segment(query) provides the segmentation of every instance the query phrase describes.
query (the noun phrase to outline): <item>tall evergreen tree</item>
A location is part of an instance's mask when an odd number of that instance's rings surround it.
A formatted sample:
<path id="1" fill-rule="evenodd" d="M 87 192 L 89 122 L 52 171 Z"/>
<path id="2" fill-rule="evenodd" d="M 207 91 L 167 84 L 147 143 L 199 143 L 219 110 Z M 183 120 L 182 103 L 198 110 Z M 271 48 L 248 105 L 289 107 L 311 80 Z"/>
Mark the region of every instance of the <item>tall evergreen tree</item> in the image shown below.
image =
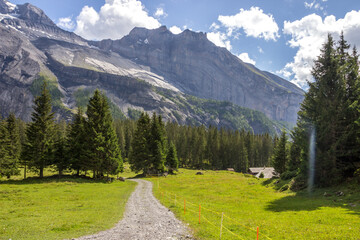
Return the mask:
<path id="1" fill-rule="evenodd" d="M 5 176 L 10 179 L 10 176 L 18 174 L 19 172 L 16 160 L 13 155 L 13 149 L 9 135 L 6 125 L 6 123 L 0 119 L 0 177 Z"/>
<path id="2" fill-rule="evenodd" d="M 142 113 L 140 117 L 137 121 L 136 129 L 134 135 L 131 146 L 131 150 L 129 156 L 129 162 L 131 165 L 131 169 L 137 173 L 143 171 L 146 175 L 149 171 L 150 165 L 150 158 L 149 141 L 151 133 L 150 132 L 150 119 L 148 113 Z"/>
<path id="3" fill-rule="evenodd" d="M 68 155 L 70 162 L 71 168 L 75 170 L 77 175 L 79 175 L 81 170 L 91 170 L 88 165 L 87 148 L 88 137 L 85 128 L 86 120 L 82 109 L 78 108 L 77 114 L 74 117 L 74 119 L 70 126 L 69 134 L 67 140 L 68 144 L 68 149 L 69 153 Z"/>
<path id="4" fill-rule="evenodd" d="M 350 47 L 342 37 L 339 43 L 338 52 L 342 53 L 339 57 L 341 63 L 340 68 L 341 77 L 344 79 L 345 85 L 345 92 L 342 105 L 345 105 L 342 109 L 341 124 L 342 125 L 341 132 L 338 143 L 338 165 L 337 167 L 341 169 L 341 173 L 344 178 L 351 177 L 356 169 L 355 163 L 360 161 L 360 147 L 357 141 L 359 137 L 360 127 L 356 124 L 356 120 L 360 118 L 360 113 L 359 111 L 360 107 L 359 103 L 360 97 L 360 88 L 359 65 L 356 47 L 351 55 L 341 50 L 344 47 L 346 51 Z"/>
<path id="5" fill-rule="evenodd" d="M 87 112 L 88 120 L 86 124 L 86 131 L 88 135 L 87 152 L 89 159 L 90 167 L 94 173 L 94 177 L 101 176 L 104 174 L 114 174 L 122 170 L 122 164 L 123 164 L 116 134 L 113 127 L 113 122 L 108 103 L 106 97 L 97 89 L 94 93 L 93 97 L 90 98 L 87 108 Z"/>
<path id="6" fill-rule="evenodd" d="M 357 138 L 359 126 L 355 123 L 359 116 L 359 108 L 358 104 L 359 96 L 359 65 L 356 50 L 351 56 L 348 51 L 350 46 L 341 34 L 337 47 L 329 34 L 327 41 L 324 45 L 312 71 L 315 81 L 309 84 L 309 91 L 305 94 L 305 98 L 299 113 L 298 127 L 295 130 L 294 143 L 301 148 L 293 150 L 299 152 L 302 163 L 300 167 L 302 176 L 306 176 L 308 171 L 307 163 L 308 142 L 310 138 L 310 129 L 314 128 L 316 131 L 316 153 L 315 176 L 315 184 L 322 186 L 326 186 L 338 183 L 343 179 L 351 176 L 355 170 L 355 163 L 359 161 L 359 146 L 355 139 Z"/>
<path id="7" fill-rule="evenodd" d="M 277 144 L 274 149 L 274 154 L 272 160 L 273 166 L 276 172 L 281 173 L 285 172 L 286 168 L 287 161 L 288 159 L 287 152 L 286 148 L 287 140 L 286 132 L 283 130 L 280 137 L 279 142 L 278 140 Z"/>
<path id="8" fill-rule="evenodd" d="M 170 173 L 172 173 L 178 169 L 179 161 L 178 162 L 177 152 L 174 144 L 171 141 L 168 153 L 166 157 L 166 165 L 168 168 Z"/>
<path id="9" fill-rule="evenodd" d="M 21 154 L 21 144 L 20 140 L 19 129 L 18 125 L 17 120 L 14 113 L 10 113 L 7 119 L 7 131 L 8 129 L 9 138 L 11 146 L 10 155 L 13 160 L 14 158 L 14 161 L 18 162 Z"/>
<path id="10" fill-rule="evenodd" d="M 55 133 L 54 132 L 54 122 L 51 103 L 51 99 L 49 91 L 46 82 L 43 83 L 41 91 L 41 95 L 35 98 L 34 103 L 34 111 L 32 114 L 32 121 L 29 125 L 26 132 L 26 142 L 23 148 L 22 158 L 25 158 L 31 170 L 38 172 L 40 177 L 43 177 L 43 172 L 44 168 L 50 165 L 52 158 Z"/>
<path id="11" fill-rule="evenodd" d="M 57 171 L 58 171 L 60 177 L 62 175 L 64 170 L 67 170 L 70 166 L 70 162 L 68 157 L 67 142 L 65 136 L 61 136 L 60 138 L 55 141 L 54 148 L 53 164 L 55 165 Z"/>
<path id="12" fill-rule="evenodd" d="M 67 123 L 63 120 L 60 121 L 60 122 L 56 124 L 56 137 L 54 146 L 53 163 L 53 164 L 58 172 L 60 177 L 62 175 L 64 171 L 70 168 L 70 160 L 68 154 L 69 153 L 68 148 L 69 147 L 67 137 L 69 135 L 68 131 L 68 127 Z"/>
<path id="13" fill-rule="evenodd" d="M 167 149 L 166 148 L 165 141 L 164 126 L 160 116 L 159 115 L 159 119 L 154 112 L 151 120 L 150 137 L 148 140 L 148 144 L 150 153 L 150 166 L 149 166 L 151 170 L 156 172 L 156 173 L 165 171 L 165 167 L 164 162 L 165 164 L 166 153 Z"/>

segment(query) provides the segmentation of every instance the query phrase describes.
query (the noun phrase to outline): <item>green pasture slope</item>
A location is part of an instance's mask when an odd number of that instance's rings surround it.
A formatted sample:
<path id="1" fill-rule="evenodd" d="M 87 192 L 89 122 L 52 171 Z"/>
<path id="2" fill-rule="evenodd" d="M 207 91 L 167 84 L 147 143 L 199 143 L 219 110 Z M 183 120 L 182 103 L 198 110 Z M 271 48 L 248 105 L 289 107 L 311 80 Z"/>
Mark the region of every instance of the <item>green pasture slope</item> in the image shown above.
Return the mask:
<path id="1" fill-rule="evenodd" d="M 46 240 L 57 239 L 69 239 L 111 228 L 122 218 L 126 203 L 128 198 L 135 187 L 136 183 L 131 181 L 121 182 L 117 181 L 110 183 L 88 179 L 73 178 L 69 177 L 60 179 L 54 178 L 18 180 L 9 180 L 11 181 L 0 180 L 0 240 L 17 239 L 34 239 L 38 240 L 42 239 Z"/>
<path id="2" fill-rule="evenodd" d="M 222 235 L 222 239 L 256 239 L 256 229 L 259 225 L 259 239 L 325 239 L 342 239 L 347 240 L 360 239 L 360 189 L 358 184 L 349 184 L 335 188 L 316 190 L 311 197 L 305 192 L 296 193 L 288 191 L 284 192 L 276 191 L 275 180 L 265 180 L 238 173 L 222 171 L 203 171 L 204 175 L 195 175 L 196 171 L 180 169 L 180 174 L 172 176 L 170 175 L 165 178 L 149 178 L 154 184 L 154 194 L 163 204 L 171 209 L 178 217 L 189 225 L 198 239 L 219 239 L 221 215 L 224 211 Z M 345 196 L 336 196 L 336 191 L 343 191 Z M 201 204 L 201 222 L 199 225 L 199 204 Z M 186 211 L 184 215 L 184 198 L 186 202 Z M 332 196 L 324 196 L 325 191 Z"/>

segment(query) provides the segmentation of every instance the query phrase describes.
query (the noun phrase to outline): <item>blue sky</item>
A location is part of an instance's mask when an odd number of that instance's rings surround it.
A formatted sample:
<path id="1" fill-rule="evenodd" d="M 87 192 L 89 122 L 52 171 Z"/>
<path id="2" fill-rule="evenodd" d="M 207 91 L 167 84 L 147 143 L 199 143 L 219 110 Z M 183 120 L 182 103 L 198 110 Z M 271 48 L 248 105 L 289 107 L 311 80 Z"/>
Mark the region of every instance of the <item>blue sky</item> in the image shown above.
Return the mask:
<path id="1" fill-rule="evenodd" d="M 118 39 L 125 35 L 135 26 L 154 28 L 164 24 L 176 34 L 186 28 L 196 31 L 207 32 L 209 39 L 219 46 L 225 47 L 244 61 L 252 63 L 257 67 L 277 74 L 293 82 L 306 89 L 306 80 L 311 80 L 311 67 L 327 34 L 332 33 L 336 39 L 342 30 L 351 44 L 360 47 L 360 0 L 218 0 L 77 0 L 63 0 L 59 1 L 39 0 L 9 0 L 13 3 L 20 4 L 28 2 L 43 9 L 48 16 L 61 27 L 67 30 L 74 31 L 85 38 L 98 40 L 106 38 Z"/>

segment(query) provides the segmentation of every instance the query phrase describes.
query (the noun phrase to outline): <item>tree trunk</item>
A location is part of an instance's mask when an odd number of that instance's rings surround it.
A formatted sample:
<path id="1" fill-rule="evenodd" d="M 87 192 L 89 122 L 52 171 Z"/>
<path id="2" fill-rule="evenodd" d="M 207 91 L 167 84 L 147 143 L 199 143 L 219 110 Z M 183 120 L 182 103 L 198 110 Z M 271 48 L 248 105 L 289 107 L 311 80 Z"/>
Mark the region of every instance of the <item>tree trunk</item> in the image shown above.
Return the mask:
<path id="1" fill-rule="evenodd" d="M 26 162 L 24 165 L 24 179 L 26 179 L 26 169 L 27 171 L 26 166 Z"/>
<path id="2" fill-rule="evenodd" d="M 79 176 L 80 174 L 80 168 L 78 168 L 77 171 L 76 176 Z M 85 173 L 85 175 L 86 175 L 86 174 Z"/>
<path id="3" fill-rule="evenodd" d="M 43 167 L 40 167 L 40 178 L 43 178 Z"/>

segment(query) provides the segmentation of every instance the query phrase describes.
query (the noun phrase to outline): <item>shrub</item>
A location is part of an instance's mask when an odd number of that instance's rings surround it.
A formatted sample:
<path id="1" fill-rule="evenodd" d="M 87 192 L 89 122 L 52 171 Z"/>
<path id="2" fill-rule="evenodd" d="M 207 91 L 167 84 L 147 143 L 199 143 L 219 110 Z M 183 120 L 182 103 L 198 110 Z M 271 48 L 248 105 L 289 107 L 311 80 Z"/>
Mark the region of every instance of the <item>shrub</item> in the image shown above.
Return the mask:
<path id="1" fill-rule="evenodd" d="M 293 191 L 297 191 L 305 189 L 307 186 L 307 181 L 304 177 L 303 175 L 299 175 L 297 176 L 292 180 L 294 180 L 290 188 Z"/>
<path id="2" fill-rule="evenodd" d="M 295 171 L 287 171 L 281 174 L 281 179 L 286 180 L 291 179 L 297 176 L 297 170 L 293 170 Z"/>
<path id="3" fill-rule="evenodd" d="M 264 178 L 264 175 L 262 171 L 261 174 L 260 173 L 259 178 Z"/>

